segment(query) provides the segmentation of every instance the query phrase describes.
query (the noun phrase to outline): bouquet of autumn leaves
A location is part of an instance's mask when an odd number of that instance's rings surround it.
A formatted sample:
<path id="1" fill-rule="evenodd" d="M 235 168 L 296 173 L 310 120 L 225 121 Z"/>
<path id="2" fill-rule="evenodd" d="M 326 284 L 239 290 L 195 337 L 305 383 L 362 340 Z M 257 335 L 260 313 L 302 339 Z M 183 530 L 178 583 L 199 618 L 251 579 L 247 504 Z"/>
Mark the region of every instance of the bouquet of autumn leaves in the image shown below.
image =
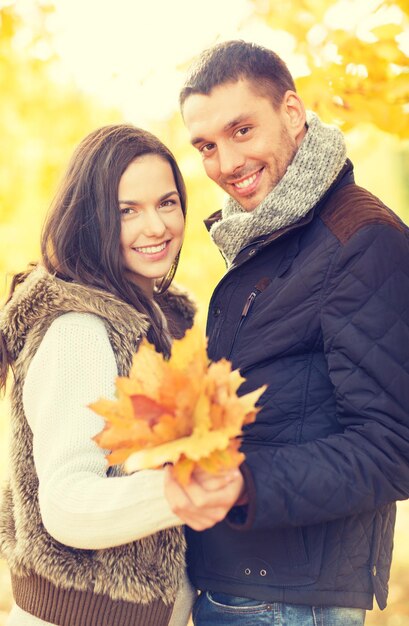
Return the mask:
<path id="1" fill-rule="evenodd" d="M 245 458 L 239 449 L 243 425 L 253 422 L 257 412 L 255 404 L 265 390 L 264 386 L 246 395 L 238 396 L 237 391 L 244 379 L 237 370 L 232 371 L 230 362 L 224 359 L 214 363 L 208 363 L 205 344 L 199 329 L 195 327 L 187 331 L 183 339 L 174 341 L 170 358 L 166 361 L 147 340 L 143 340 L 136 354 L 128 377 L 117 377 L 116 382 L 116 400 L 101 399 L 88 406 L 105 419 L 105 427 L 94 439 L 100 447 L 111 451 L 107 458 L 109 465 L 123 464 L 127 472 L 161 467 L 167 463 L 171 463 L 177 480 L 183 485 L 187 484 L 195 467 L 199 466 L 210 473 L 216 473 L 221 469 L 238 467 Z"/>

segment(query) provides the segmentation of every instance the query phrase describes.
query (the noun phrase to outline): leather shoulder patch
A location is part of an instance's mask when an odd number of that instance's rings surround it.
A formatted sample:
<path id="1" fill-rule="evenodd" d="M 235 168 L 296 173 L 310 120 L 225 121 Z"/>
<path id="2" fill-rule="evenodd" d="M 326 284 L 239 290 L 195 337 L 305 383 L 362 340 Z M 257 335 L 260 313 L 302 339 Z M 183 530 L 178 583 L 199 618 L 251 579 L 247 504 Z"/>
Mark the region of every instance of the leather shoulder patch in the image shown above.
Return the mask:
<path id="1" fill-rule="evenodd" d="M 343 187 L 329 198 L 320 214 L 321 219 L 342 244 L 345 244 L 358 230 L 367 225 L 372 224 L 383 224 L 391 226 L 403 232 L 404 230 L 404 225 L 394 213 L 375 196 L 368 191 L 354 184 L 350 184 Z"/>

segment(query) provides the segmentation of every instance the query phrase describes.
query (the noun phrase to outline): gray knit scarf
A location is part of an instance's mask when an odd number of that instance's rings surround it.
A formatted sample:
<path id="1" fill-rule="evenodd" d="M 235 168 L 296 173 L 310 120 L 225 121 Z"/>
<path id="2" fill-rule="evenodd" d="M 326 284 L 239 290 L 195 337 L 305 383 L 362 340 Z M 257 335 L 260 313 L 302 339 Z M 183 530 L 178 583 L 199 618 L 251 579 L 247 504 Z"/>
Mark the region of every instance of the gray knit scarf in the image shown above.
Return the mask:
<path id="1" fill-rule="evenodd" d="M 346 147 L 342 133 L 338 128 L 322 123 L 315 113 L 308 111 L 307 116 L 308 130 L 292 162 L 287 169 L 285 174 L 276 186 L 253 211 L 246 212 L 235 199 L 230 196 L 222 210 L 222 219 L 211 226 L 210 234 L 230 265 L 240 250 L 249 242 L 259 236 L 268 234 L 296 222 L 310 211 L 335 180 L 346 161 Z"/>

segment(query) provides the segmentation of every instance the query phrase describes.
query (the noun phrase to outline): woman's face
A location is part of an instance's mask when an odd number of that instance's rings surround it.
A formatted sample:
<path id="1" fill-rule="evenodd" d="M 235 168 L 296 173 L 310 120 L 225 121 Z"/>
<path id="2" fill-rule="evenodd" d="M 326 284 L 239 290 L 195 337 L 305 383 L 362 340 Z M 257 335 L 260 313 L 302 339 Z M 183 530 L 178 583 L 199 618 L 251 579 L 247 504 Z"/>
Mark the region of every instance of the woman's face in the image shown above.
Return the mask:
<path id="1" fill-rule="evenodd" d="M 166 275 L 171 267 L 182 245 L 185 223 L 178 191 L 170 164 L 161 156 L 149 154 L 137 158 L 131 162 L 121 177 L 118 189 L 118 198 L 121 217 L 121 232 L 120 241 L 124 265 L 130 279 L 151 296 L 155 280 Z"/>

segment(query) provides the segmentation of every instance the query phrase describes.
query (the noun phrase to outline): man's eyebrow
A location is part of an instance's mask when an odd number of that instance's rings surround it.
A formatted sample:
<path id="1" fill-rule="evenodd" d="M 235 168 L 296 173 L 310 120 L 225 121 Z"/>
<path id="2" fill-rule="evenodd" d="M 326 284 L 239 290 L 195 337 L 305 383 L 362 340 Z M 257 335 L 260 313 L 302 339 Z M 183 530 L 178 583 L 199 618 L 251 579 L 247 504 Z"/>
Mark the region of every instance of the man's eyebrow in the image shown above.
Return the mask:
<path id="1" fill-rule="evenodd" d="M 238 125 L 240 125 L 248 120 L 250 116 L 250 114 L 243 114 L 239 116 L 230 121 L 223 127 L 223 131 L 225 132 Z"/>
<path id="2" fill-rule="evenodd" d="M 201 137 L 195 137 L 191 139 L 191 143 L 194 147 L 201 143 L 205 141 L 205 139 Z"/>
<path id="3" fill-rule="evenodd" d="M 224 127 L 222 128 L 222 132 L 228 132 L 232 128 L 248 121 L 252 114 L 242 114 L 226 123 Z M 194 147 L 199 144 L 208 141 L 202 137 L 195 137 L 191 139 L 191 143 Z M 213 143 L 210 140 L 209 143 Z"/>
<path id="4" fill-rule="evenodd" d="M 173 190 L 164 194 L 160 197 L 158 199 L 159 203 L 165 200 L 174 195 L 176 195 L 180 197 L 179 193 L 177 190 Z M 134 206 L 138 206 L 141 204 L 137 201 L 133 200 L 119 200 L 119 204 L 124 204 Z"/>

